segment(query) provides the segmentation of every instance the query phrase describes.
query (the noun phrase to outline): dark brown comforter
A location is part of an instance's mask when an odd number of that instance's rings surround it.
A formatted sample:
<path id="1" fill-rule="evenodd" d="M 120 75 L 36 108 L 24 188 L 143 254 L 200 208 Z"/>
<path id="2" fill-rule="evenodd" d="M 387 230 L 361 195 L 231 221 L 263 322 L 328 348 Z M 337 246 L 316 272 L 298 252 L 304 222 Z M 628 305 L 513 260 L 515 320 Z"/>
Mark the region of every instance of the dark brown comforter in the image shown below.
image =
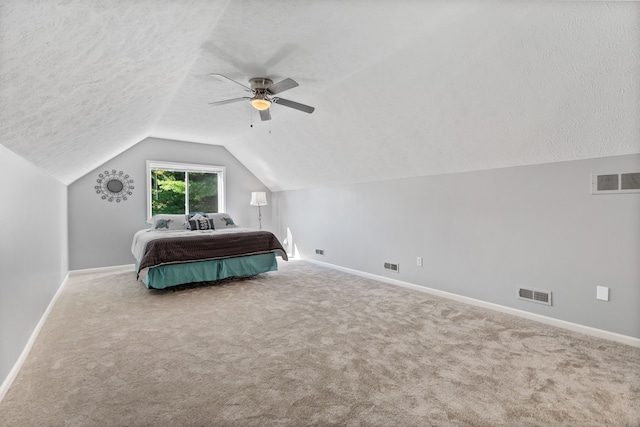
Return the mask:
<path id="1" fill-rule="evenodd" d="M 250 231 L 252 232 L 229 233 L 214 235 L 201 235 L 184 237 L 166 238 L 153 240 L 147 243 L 144 255 L 137 270 L 167 264 L 226 258 L 249 255 L 262 254 L 272 252 L 278 253 L 284 260 L 288 260 L 286 252 L 276 237 L 271 232 L 263 231 Z"/>

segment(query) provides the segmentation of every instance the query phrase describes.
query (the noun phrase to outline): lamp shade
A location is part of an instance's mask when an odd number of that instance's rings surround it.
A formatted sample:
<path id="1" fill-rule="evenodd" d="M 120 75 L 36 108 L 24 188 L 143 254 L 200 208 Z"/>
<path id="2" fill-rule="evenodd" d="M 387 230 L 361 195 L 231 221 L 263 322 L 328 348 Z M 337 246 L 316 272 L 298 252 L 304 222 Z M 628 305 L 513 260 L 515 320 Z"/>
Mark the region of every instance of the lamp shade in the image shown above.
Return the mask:
<path id="1" fill-rule="evenodd" d="M 266 192 L 252 192 L 252 195 L 250 205 L 255 206 L 262 206 L 267 205 Z"/>

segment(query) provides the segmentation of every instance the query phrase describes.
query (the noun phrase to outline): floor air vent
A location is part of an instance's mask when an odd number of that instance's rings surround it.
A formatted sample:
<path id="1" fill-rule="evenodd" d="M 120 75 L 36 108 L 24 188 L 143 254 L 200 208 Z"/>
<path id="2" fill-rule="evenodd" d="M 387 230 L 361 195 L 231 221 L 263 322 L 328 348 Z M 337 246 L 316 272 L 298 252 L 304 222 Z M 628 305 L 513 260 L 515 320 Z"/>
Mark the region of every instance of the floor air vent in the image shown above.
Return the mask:
<path id="1" fill-rule="evenodd" d="M 518 288 L 518 295 L 519 299 L 525 300 L 542 304 L 548 305 L 552 305 L 551 297 L 552 293 L 550 291 L 546 291 L 527 288 Z"/>
<path id="2" fill-rule="evenodd" d="M 399 272 L 399 264 L 397 264 L 385 262 L 384 264 L 384 268 L 391 271 L 398 272 Z"/>

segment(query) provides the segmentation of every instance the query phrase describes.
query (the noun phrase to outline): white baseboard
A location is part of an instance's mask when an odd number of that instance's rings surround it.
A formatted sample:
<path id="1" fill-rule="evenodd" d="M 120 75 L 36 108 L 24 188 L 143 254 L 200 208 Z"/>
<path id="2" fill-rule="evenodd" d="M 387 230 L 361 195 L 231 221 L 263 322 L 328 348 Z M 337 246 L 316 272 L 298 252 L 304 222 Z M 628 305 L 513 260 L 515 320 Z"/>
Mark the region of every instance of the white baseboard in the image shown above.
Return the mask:
<path id="1" fill-rule="evenodd" d="M 611 340 L 635 347 L 640 347 L 640 339 L 633 337 L 574 323 L 545 316 L 476 299 L 422 286 L 348 268 L 328 263 L 310 259 L 304 259 L 306 261 L 332 269 L 390 284 L 425 292 L 434 295 L 480 307 L 508 314 L 573 331 L 600 338 Z"/>
<path id="2" fill-rule="evenodd" d="M 110 272 L 118 270 L 128 270 L 135 271 L 135 264 L 127 264 L 125 265 L 91 268 L 87 269 L 73 270 L 69 272 L 70 276 L 74 276 L 86 274 L 91 274 L 105 272 Z"/>
<path id="3" fill-rule="evenodd" d="M 62 282 L 58 289 L 49 303 L 45 311 L 34 329 L 21 354 L 11 370 L 0 386 L 0 403 L 2 401 L 16 377 L 28 355 L 37 337 L 51 310 L 66 284 L 71 274 L 68 272 Z"/>

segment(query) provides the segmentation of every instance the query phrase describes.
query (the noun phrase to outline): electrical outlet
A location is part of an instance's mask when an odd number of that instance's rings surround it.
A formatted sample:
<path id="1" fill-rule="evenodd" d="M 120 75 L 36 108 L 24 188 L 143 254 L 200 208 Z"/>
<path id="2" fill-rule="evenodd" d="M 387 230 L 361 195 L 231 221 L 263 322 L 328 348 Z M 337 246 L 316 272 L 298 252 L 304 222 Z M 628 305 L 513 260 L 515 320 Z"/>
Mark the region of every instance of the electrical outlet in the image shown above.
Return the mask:
<path id="1" fill-rule="evenodd" d="M 324 256 L 324 250 L 322 249 L 316 249 L 315 252 L 316 254 Z"/>
<path id="2" fill-rule="evenodd" d="M 423 266 L 423 258 L 421 257 L 417 257 L 417 266 Z"/>

